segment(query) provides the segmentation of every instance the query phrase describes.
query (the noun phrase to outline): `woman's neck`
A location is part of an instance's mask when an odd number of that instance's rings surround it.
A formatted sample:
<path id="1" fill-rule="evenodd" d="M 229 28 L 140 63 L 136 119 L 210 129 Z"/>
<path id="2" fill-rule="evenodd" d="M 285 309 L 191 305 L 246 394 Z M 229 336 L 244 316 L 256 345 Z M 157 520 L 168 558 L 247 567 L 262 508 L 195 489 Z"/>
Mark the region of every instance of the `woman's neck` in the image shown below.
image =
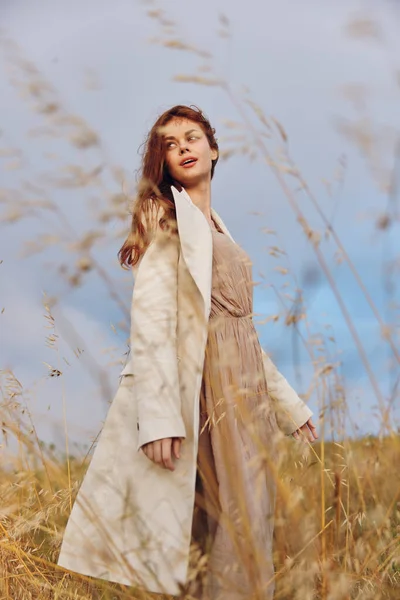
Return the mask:
<path id="1" fill-rule="evenodd" d="M 207 182 L 200 185 L 198 185 L 192 188 L 189 187 L 185 188 L 189 195 L 192 201 L 203 213 L 208 221 L 211 222 L 211 182 Z"/>

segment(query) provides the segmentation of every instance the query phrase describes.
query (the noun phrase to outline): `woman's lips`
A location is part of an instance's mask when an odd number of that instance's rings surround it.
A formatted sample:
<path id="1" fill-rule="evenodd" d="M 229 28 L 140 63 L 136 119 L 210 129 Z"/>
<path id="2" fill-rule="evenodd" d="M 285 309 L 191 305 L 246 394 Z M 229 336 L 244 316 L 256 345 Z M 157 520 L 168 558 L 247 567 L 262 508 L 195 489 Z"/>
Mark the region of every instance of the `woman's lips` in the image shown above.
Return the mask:
<path id="1" fill-rule="evenodd" d="M 192 167 L 196 164 L 197 164 L 197 158 L 196 160 L 192 160 L 192 161 L 186 164 L 182 164 L 181 167 L 183 168 L 187 168 L 185 169 Z"/>

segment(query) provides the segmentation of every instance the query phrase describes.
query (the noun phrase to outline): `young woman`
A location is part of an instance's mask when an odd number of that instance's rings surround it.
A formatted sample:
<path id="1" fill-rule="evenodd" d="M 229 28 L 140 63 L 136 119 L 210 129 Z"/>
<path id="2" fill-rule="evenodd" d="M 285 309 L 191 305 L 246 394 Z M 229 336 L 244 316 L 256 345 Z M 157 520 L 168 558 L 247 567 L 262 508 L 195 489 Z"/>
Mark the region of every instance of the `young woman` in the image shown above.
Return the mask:
<path id="1" fill-rule="evenodd" d="M 215 600 L 270 599 L 274 595 L 272 549 L 276 472 L 276 431 L 313 441 L 318 437 L 309 410 L 262 350 L 252 321 L 252 265 L 246 252 L 236 243 L 211 204 L 211 182 L 218 159 L 218 147 L 214 130 L 200 109 L 177 105 L 161 115 L 149 133 L 144 152 L 141 179 L 133 213 L 132 229 L 119 254 L 122 265 L 132 268 L 135 279 L 131 316 L 131 356 L 121 375 L 121 381 L 67 525 L 58 564 L 77 572 L 184 598 L 188 589 L 193 597 Z"/>

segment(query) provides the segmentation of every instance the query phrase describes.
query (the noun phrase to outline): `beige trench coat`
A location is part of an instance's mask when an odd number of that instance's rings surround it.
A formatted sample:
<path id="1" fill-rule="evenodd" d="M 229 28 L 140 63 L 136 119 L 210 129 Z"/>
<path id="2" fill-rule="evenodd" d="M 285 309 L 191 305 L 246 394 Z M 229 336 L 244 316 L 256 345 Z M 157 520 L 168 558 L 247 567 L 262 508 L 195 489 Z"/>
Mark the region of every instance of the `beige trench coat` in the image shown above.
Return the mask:
<path id="1" fill-rule="evenodd" d="M 78 493 L 64 535 L 58 564 L 73 571 L 129 585 L 141 585 L 149 591 L 178 594 L 180 584 L 186 581 L 194 502 L 199 418 L 199 400 L 211 302 L 212 256 L 212 235 L 207 221 L 202 212 L 194 205 L 186 191 L 172 188 L 175 201 L 179 237 L 166 240 L 165 234 L 156 236 L 134 272 L 135 280 L 131 316 L 131 357 L 121 374 L 121 380 L 107 416 L 88 470 Z M 307 421 L 312 414 L 264 352 L 265 375 L 280 429 L 288 435 Z M 159 438 L 181 436 L 185 438 L 175 471 L 164 470 L 150 461 L 139 448 L 144 444 Z M 232 237 L 214 209 L 211 214 L 227 236 Z"/>

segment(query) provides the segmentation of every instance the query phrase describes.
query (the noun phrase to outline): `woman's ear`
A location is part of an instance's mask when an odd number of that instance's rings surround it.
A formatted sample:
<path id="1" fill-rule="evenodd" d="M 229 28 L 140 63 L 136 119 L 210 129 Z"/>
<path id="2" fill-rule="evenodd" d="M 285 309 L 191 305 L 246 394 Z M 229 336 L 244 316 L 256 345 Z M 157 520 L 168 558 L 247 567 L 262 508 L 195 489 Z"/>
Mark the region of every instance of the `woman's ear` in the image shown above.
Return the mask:
<path id="1" fill-rule="evenodd" d="M 216 160 L 218 157 L 218 150 L 216 149 L 211 149 L 211 160 Z"/>

